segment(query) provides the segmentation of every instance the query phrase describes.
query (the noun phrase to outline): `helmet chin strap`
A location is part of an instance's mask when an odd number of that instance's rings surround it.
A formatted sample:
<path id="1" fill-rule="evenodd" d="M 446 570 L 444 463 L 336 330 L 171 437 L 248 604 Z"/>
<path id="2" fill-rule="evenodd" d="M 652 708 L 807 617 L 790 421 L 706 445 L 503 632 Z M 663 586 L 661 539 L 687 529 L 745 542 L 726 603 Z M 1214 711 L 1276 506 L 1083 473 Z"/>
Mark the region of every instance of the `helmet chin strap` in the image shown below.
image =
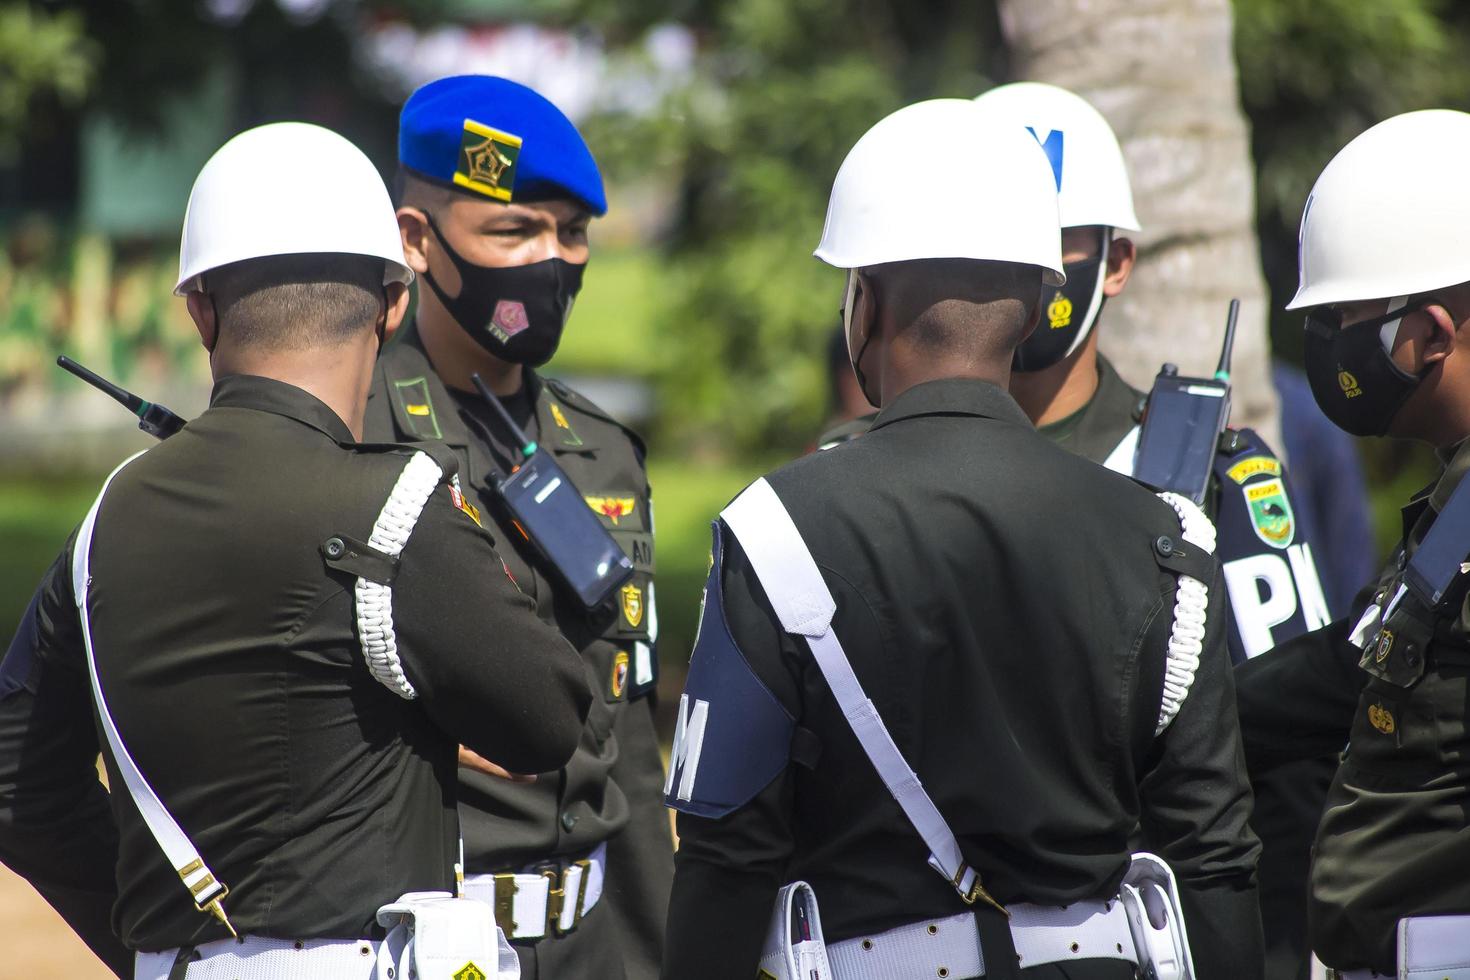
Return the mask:
<path id="1" fill-rule="evenodd" d="M 1086 315 L 1073 341 L 1063 356 L 1063 360 L 1072 355 L 1086 341 L 1097 318 L 1104 301 L 1103 291 L 1108 269 L 1109 253 L 1114 231 L 1111 227 L 1104 227 L 1101 234 L 1100 253 L 1100 263 L 1092 295 L 1088 305 Z"/>
<path id="2" fill-rule="evenodd" d="M 1391 357 L 1393 353 L 1393 345 L 1403 317 L 1399 317 L 1384 324 L 1380 329 L 1380 339 L 1385 353 Z M 1409 296 L 1397 296 L 1389 299 L 1385 312 L 1397 309 L 1407 303 Z"/>

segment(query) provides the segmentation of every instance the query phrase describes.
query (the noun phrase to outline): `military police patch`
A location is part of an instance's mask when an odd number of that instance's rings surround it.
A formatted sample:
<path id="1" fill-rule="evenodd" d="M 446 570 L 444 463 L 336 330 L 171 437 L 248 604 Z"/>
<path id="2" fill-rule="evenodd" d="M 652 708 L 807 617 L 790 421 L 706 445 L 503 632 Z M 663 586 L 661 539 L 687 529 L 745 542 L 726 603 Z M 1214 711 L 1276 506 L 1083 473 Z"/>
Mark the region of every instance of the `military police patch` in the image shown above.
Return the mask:
<path id="1" fill-rule="evenodd" d="M 1229 478 L 1238 484 L 1243 484 L 1252 477 L 1260 475 L 1275 476 L 1280 476 L 1282 469 L 1280 462 L 1273 457 L 1262 455 L 1252 455 L 1230 465 L 1227 471 Z"/>
<path id="2" fill-rule="evenodd" d="M 523 141 L 520 137 L 466 118 L 456 169 L 452 179 L 454 183 L 501 201 L 511 202 L 515 178 L 516 162 L 520 154 Z"/>
<path id="3" fill-rule="evenodd" d="M 610 680 L 609 690 L 612 697 L 616 699 L 622 698 L 627 688 L 630 660 L 629 654 L 624 651 L 619 651 L 615 654 Z"/>
<path id="4" fill-rule="evenodd" d="M 1242 487 L 1253 528 L 1260 539 L 1272 547 L 1285 550 L 1293 541 L 1295 529 L 1294 515 L 1283 482 L 1279 477 L 1247 484 Z"/>

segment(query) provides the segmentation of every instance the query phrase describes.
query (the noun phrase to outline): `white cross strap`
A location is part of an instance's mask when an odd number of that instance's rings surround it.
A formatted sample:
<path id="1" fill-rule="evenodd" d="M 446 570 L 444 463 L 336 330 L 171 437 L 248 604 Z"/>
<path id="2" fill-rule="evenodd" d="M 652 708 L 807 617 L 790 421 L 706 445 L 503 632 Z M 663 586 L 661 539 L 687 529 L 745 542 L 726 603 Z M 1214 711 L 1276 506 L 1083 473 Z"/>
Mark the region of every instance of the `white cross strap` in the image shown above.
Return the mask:
<path id="1" fill-rule="evenodd" d="M 831 625 L 836 603 L 791 517 L 766 479 L 757 480 L 721 513 L 721 517 L 736 536 L 785 632 L 806 638 L 816 662 L 872 765 L 931 853 L 929 864 L 952 884 L 968 904 L 982 898 L 995 904 L 982 888 L 977 873 L 966 864 L 954 834 L 893 741 L 873 702 L 867 698 Z"/>
<path id="2" fill-rule="evenodd" d="M 90 551 L 98 512 L 111 482 L 127 465 L 143 454 L 138 453 L 124 462 L 109 475 L 80 528 L 75 541 L 72 562 L 72 583 L 80 620 L 92 692 L 109 747 L 127 790 L 150 832 L 181 879 L 198 909 L 213 915 L 234 935 L 234 931 L 221 902 L 228 894 L 228 888 L 212 873 L 195 847 L 167 810 L 130 755 L 110 713 L 100 682 L 91 632 L 87 599 L 91 582 Z"/>

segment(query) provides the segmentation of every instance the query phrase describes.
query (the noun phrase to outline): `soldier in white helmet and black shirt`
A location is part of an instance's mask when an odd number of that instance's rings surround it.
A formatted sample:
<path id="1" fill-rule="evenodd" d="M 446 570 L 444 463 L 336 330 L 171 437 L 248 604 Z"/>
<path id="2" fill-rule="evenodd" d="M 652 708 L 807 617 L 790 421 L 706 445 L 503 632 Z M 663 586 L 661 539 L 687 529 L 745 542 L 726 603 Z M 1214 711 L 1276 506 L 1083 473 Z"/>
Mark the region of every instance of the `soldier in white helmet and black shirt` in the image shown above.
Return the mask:
<path id="1" fill-rule="evenodd" d="M 209 353 L 216 381 L 209 409 L 162 443 L 119 467 L 43 582 L 0 668 L 0 860 L 31 882 L 116 974 L 145 980 L 253 977 L 386 979 L 409 969 L 390 927 L 444 915 L 458 938 L 449 963 L 424 931 L 417 934 L 417 976 L 515 977 L 515 958 L 481 904 L 452 899 L 459 848 L 454 792 L 459 744 L 525 772 L 556 768 L 572 753 L 591 698 L 577 655 L 503 573 L 490 542 L 462 502 L 448 458 L 408 448 L 359 444 L 369 379 L 383 338 L 403 319 L 409 278 L 388 193 L 371 162 L 344 138 L 315 126 L 285 122 L 247 131 L 223 146 L 199 174 L 186 216 L 178 287 Z M 94 770 L 100 748 L 108 768 L 110 797 Z M 444 898 L 391 904 L 411 892 L 440 892 Z"/>

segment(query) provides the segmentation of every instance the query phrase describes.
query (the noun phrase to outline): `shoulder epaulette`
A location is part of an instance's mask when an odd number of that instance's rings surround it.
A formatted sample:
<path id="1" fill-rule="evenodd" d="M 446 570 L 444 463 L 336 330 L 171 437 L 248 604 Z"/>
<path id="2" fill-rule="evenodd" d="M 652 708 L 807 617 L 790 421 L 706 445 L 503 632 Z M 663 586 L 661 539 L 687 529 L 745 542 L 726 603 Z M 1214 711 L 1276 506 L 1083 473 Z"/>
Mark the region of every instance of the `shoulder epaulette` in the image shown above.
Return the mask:
<path id="1" fill-rule="evenodd" d="M 628 436 L 641 460 L 645 459 L 647 454 L 646 445 L 640 434 L 626 424 L 611 415 L 561 380 L 550 378 L 542 378 L 545 385 L 551 389 L 559 399 L 569 407 L 583 414 L 614 425 Z"/>

